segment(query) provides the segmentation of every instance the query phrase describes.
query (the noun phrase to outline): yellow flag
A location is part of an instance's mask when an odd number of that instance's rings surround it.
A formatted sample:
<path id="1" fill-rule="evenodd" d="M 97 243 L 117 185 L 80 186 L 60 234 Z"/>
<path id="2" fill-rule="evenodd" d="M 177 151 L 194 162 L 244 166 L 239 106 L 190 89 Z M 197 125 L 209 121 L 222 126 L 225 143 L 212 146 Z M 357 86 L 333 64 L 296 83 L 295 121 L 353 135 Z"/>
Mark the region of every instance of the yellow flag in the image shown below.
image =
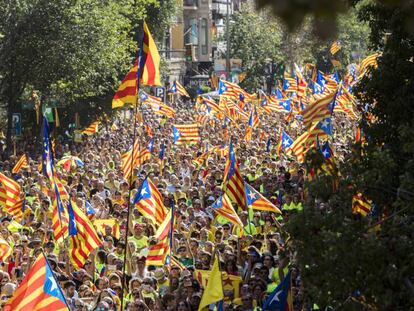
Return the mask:
<path id="1" fill-rule="evenodd" d="M 205 307 L 215 302 L 223 300 L 224 298 L 222 282 L 221 273 L 219 267 L 219 263 L 218 258 L 216 255 L 214 262 L 210 275 L 207 286 L 206 286 L 201 299 L 198 310 L 201 311 Z"/>

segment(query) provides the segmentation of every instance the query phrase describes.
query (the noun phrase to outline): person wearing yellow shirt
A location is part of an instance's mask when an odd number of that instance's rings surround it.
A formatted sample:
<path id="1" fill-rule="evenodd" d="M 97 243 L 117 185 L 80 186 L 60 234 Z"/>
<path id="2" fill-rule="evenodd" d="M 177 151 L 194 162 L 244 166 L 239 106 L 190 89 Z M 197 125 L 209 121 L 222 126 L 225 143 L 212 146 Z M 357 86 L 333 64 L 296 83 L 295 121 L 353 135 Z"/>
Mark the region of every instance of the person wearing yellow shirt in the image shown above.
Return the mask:
<path id="1" fill-rule="evenodd" d="M 147 247 L 148 245 L 148 237 L 144 235 L 144 230 L 145 226 L 142 224 L 141 224 L 138 223 L 134 225 L 133 233 L 134 233 L 132 237 L 129 238 L 129 241 L 131 241 L 135 244 L 137 252 L 138 252 Z"/>

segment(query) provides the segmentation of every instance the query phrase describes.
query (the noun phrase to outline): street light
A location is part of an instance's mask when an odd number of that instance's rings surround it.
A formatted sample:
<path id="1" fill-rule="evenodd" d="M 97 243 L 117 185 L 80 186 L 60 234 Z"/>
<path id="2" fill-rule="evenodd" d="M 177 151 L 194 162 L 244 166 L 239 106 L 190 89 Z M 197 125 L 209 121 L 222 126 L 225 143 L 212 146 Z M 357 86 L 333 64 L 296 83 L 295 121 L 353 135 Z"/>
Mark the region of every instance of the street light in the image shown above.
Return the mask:
<path id="1" fill-rule="evenodd" d="M 228 81 L 230 77 L 230 39 L 229 26 L 230 14 L 229 10 L 230 2 L 232 0 L 226 0 L 226 47 L 227 51 L 226 52 L 226 67 L 227 77 Z"/>

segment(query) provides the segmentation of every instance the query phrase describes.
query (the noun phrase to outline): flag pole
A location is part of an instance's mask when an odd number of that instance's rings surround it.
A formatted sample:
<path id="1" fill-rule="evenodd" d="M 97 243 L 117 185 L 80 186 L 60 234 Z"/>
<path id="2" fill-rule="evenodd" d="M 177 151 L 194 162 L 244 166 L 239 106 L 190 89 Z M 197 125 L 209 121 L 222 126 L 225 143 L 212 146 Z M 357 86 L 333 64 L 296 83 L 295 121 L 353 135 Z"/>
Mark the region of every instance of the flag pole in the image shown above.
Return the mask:
<path id="1" fill-rule="evenodd" d="M 122 273 L 121 301 L 121 310 L 125 309 L 124 308 L 124 301 L 126 277 L 127 246 L 128 244 L 129 228 L 131 205 L 131 189 L 133 178 L 134 158 L 135 152 L 138 152 L 135 147 L 135 142 L 137 134 L 137 121 L 135 116 L 138 111 L 138 107 L 140 103 L 139 99 L 140 77 L 140 70 L 143 54 L 144 28 L 143 21 L 140 26 L 142 33 L 140 42 L 138 42 L 139 46 L 138 56 L 137 73 L 136 96 L 136 103 L 134 109 L 133 122 L 134 126 L 133 131 L 133 142 L 131 154 L 132 160 L 130 168 L 129 181 L 128 201 L 127 210 L 127 216 L 126 231 L 124 251 L 124 259 Z"/>

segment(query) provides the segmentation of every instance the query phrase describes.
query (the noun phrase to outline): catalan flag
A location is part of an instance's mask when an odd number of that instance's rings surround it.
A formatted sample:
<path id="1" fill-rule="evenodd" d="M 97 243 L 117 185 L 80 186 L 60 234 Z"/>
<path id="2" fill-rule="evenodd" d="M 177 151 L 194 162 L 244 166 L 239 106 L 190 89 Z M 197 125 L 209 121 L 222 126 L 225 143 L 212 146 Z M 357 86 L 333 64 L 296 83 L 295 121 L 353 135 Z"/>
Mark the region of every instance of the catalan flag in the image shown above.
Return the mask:
<path id="1" fill-rule="evenodd" d="M 164 266 L 165 264 L 166 259 L 170 252 L 170 244 L 168 240 L 168 236 L 162 240 L 157 242 L 156 244 L 152 245 L 149 246 L 149 252 L 146 258 L 146 266 Z"/>
<path id="2" fill-rule="evenodd" d="M 372 205 L 372 201 L 368 200 L 364 197 L 362 193 L 359 192 L 353 196 L 352 203 L 352 213 L 355 214 L 359 214 L 363 216 L 367 216 L 371 211 Z"/>
<path id="3" fill-rule="evenodd" d="M 333 175 L 333 174 L 336 170 L 336 166 L 335 164 L 333 151 L 330 146 L 328 141 L 326 141 L 322 147 L 321 146 L 320 150 L 325 161 L 326 162 L 322 165 L 322 169 L 328 174 Z"/>
<path id="4" fill-rule="evenodd" d="M 167 214 L 165 218 L 158 228 L 155 234 L 155 238 L 158 240 L 162 240 L 165 238 L 169 236 L 170 232 L 172 227 L 173 217 L 172 209 L 170 209 Z"/>
<path id="5" fill-rule="evenodd" d="M 293 141 L 291 137 L 284 131 L 282 131 L 280 137 L 279 143 L 277 149 L 277 150 L 280 155 L 281 150 L 285 150 L 289 148 L 293 143 Z"/>
<path id="6" fill-rule="evenodd" d="M 313 126 L 309 133 L 309 135 L 305 143 L 310 143 L 314 142 L 318 139 L 324 139 L 328 137 L 328 136 L 332 136 L 333 132 L 333 128 L 331 119 L 330 117 L 322 120 L 317 123 L 316 126 Z"/>
<path id="7" fill-rule="evenodd" d="M 69 254 L 69 258 L 73 266 L 77 270 L 83 268 L 83 267 L 91 252 L 96 249 L 102 245 L 102 243 L 95 229 L 92 224 L 88 218 L 73 202 L 69 201 L 68 204 L 69 226 L 69 235 L 70 239 Z"/>
<path id="8" fill-rule="evenodd" d="M 254 106 L 251 111 L 251 113 L 249 119 L 249 126 L 254 129 L 255 128 L 259 126 L 259 122 L 260 122 L 258 114 L 255 106 Z"/>
<path id="9" fill-rule="evenodd" d="M 60 189 L 57 184 L 58 180 L 55 175 L 54 166 L 54 162 L 53 151 L 51 147 L 49 135 L 49 126 L 48 121 L 44 117 L 43 128 L 43 144 L 44 144 L 42 160 L 43 172 L 49 179 L 54 191 L 58 214 L 60 221 L 62 221 L 61 217 L 64 211 L 64 209 L 60 194 L 61 190 L 62 192 L 63 185 Z"/>
<path id="10" fill-rule="evenodd" d="M 165 104 L 157 97 L 148 94 L 143 91 L 140 91 L 140 99 L 142 103 L 147 105 L 150 106 L 153 112 L 158 115 L 165 116 L 169 118 L 174 118 L 176 113 L 174 109 L 171 107 Z"/>
<path id="11" fill-rule="evenodd" d="M 297 82 L 295 78 L 293 78 L 285 77 L 283 84 L 283 90 L 286 92 L 296 92 L 297 90 Z"/>
<path id="12" fill-rule="evenodd" d="M 211 152 L 213 152 L 221 157 L 225 157 L 228 154 L 229 150 L 229 146 L 225 145 L 217 145 L 219 146 L 214 146 L 211 150 Z"/>
<path id="13" fill-rule="evenodd" d="M 172 85 L 169 91 L 172 94 L 178 94 L 182 96 L 189 97 L 190 97 L 188 93 L 184 87 L 177 81 L 175 80 Z"/>
<path id="14" fill-rule="evenodd" d="M 250 142 L 252 135 L 252 129 L 249 125 L 248 127 L 247 125 L 245 134 L 244 139 L 246 142 Z"/>
<path id="15" fill-rule="evenodd" d="M 359 78 L 365 74 L 369 67 L 372 67 L 377 68 L 378 65 L 377 60 L 380 55 L 380 53 L 375 53 L 371 55 L 370 55 L 363 60 L 362 60 L 360 65 L 359 67 L 359 71 L 360 75 Z"/>
<path id="16" fill-rule="evenodd" d="M 209 120 L 209 116 L 207 115 L 198 115 L 200 114 L 196 115 L 195 116 L 194 118 L 196 122 L 200 125 L 206 125 Z"/>
<path id="17" fill-rule="evenodd" d="M 82 131 L 82 134 L 88 135 L 92 135 L 98 132 L 99 125 L 99 121 L 96 121 L 92 123 L 86 128 Z"/>
<path id="18" fill-rule="evenodd" d="M 331 112 L 330 105 L 335 101 L 336 93 L 331 93 L 314 102 L 308 106 L 303 110 L 299 113 L 303 116 L 303 122 L 306 127 L 309 127 L 313 123 L 321 120 L 330 116 Z"/>
<path id="19" fill-rule="evenodd" d="M 221 111 L 218 104 L 212 99 L 207 98 L 203 97 L 200 96 L 198 100 L 204 105 L 207 107 L 207 111 L 210 113 L 212 111 L 214 111 L 216 113 L 220 113 Z"/>
<path id="20" fill-rule="evenodd" d="M 137 74 L 140 81 L 140 85 L 157 85 L 161 86 L 160 77 L 160 71 L 159 67 L 160 63 L 160 57 L 156 45 L 154 41 L 147 25 L 144 20 L 143 27 L 143 36 L 139 53 L 138 61 L 139 65 Z"/>
<path id="21" fill-rule="evenodd" d="M 58 282 L 55 278 L 54 274 L 42 252 L 40 253 L 33 265 L 27 273 L 17 289 L 14 291 L 13 295 L 3 308 L 3 311 L 24 311 L 28 310 L 35 311 L 43 311 L 48 310 L 63 311 L 70 310 L 67 304 L 63 293 Z"/>
<path id="22" fill-rule="evenodd" d="M 22 219 L 23 213 L 23 208 L 24 200 L 20 196 L 21 192 L 21 188 L 19 184 L 14 180 L 6 176 L 2 173 L 0 173 L 0 185 L 2 196 L 3 208 L 6 213 L 12 216 L 18 220 Z"/>
<path id="23" fill-rule="evenodd" d="M 294 311 L 293 304 L 293 297 L 291 287 L 291 272 L 289 271 L 282 281 L 267 298 L 263 305 L 263 310 L 284 311 Z"/>
<path id="24" fill-rule="evenodd" d="M 214 211 L 219 215 L 220 215 L 232 223 L 236 226 L 243 228 L 243 224 L 233 207 L 231 202 L 228 196 L 225 193 L 217 199 L 212 206 L 213 210 Z"/>
<path id="25" fill-rule="evenodd" d="M 261 107 L 269 114 L 272 112 L 287 112 L 287 111 L 284 106 L 281 105 L 281 102 L 283 102 L 286 100 L 280 100 L 272 96 L 265 96 L 263 100 L 262 98 L 261 105 Z"/>
<path id="26" fill-rule="evenodd" d="M 365 139 L 362 131 L 360 127 L 356 127 L 355 132 L 355 139 L 354 143 L 356 144 L 359 143 L 363 144 L 365 141 Z"/>
<path id="27" fill-rule="evenodd" d="M 62 209 L 63 210 L 59 211 L 58 203 L 56 202 L 60 201 L 60 198 L 54 198 L 50 207 L 50 211 L 52 220 L 52 224 L 51 226 L 53 230 L 54 234 L 54 238 L 56 242 L 60 242 L 68 237 L 68 225 L 69 221 L 68 216 L 66 209 L 64 209 L 62 204 Z"/>
<path id="28" fill-rule="evenodd" d="M 236 84 L 224 80 L 220 80 L 219 82 L 218 89 L 218 94 L 224 96 L 232 97 L 236 99 L 240 98 L 239 97 L 239 94 L 243 94 L 245 92 L 244 91 L 241 87 Z"/>
<path id="29" fill-rule="evenodd" d="M 194 124 L 180 124 L 182 125 L 174 124 L 172 128 L 173 132 L 174 144 L 180 145 L 182 144 L 186 144 L 197 143 L 201 141 L 201 138 L 199 134 L 199 127 L 197 123 L 192 123 Z"/>
<path id="30" fill-rule="evenodd" d="M 150 140 L 147 145 L 147 147 L 142 147 L 144 148 L 139 149 L 138 154 L 135 161 L 134 166 L 139 166 L 143 164 L 146 161 L 150 160 L 151 158 L 154 146 L 154 139 L 150 139 Z"/>
<path id="31" fill-rule="evenodd" d="M 12 252 L 12 249 L 7 241 L 2 238 L 0 238 L 0 262 L 4 263 L 11 254 Z"/>
<path id="32" fill-rule="evenodd" d="M 126 104 L 136 105 L 137 99 L 137 78 L 138 62 L 136 61 L 121 83 L 118 89 L 113 98 L 112 103 L 112 109 L 119 108 L 117 107 L 122 107 Z"/>
<path id="33" fill-rule="evenodd" d="M 283 112 L 291 112 L 292 110 L 291 108 L 292 104 L 291 106 L 292 99 L 285 99 L 287 100 L 283 100 L 279 102 L 279 105 L 283 108 Z"/>
<path id="34" fill-rule="evenodd" d="M 177 266 L 180 270 L 181 271 L 185 270 L 185 266 L 180 263 L 178 259 L 177 259 L 173 256 L 171 256 L 170 259 L 170 266 L 175 265 L 173 266 Z"/>
<path id="35" fill-rule="evenodd" d="M 192 161 L 195 166 L 196 164 L 196 167 L 202 167 L 205 163 L 207 160 L 209 156 L 211 151 L 206 151 L 200 155 Z"/>
<path id="36" fill-rule="evenodd" d="M 292 153 L 296 156 L 299 163 L 303 163 L 304 161 L 304 153 L 305 155 L 304 149 L 304 145 L 309 137 L 310 131 L 306 131 L 303 133 L 298 137 L 296 139 L 290 147 L 288 151 L 288 154 Z M 316 125 L 317 124 L 313 125 L 316 126 Z"/>
<path id="37" fill-rule="evenodd" d="M 19 173 L 20 169 L 24 168 L 28 168 L 29 167 L 28 164 L 29 164 L 28 159 L 26 154 L 23 154 L 12 169 L 12 173 L 15 174 Z"/>
<path id="38" fill-rule="evenodd" d="M 162 196 L 161 194 L 153 183 L 148 177 L 142 183 L 140 188 L 136 194 L 133 201 L 136 206 L 141 213 L 155 224 L 160 225 L 164 220 L 166 216 L 167 211 L 164 205 Z"/>
<path id="39" fill-rule="evenodd" d="M 121 157 L 121 166 L 123 173 L 125 179 L 128 180 L 131 176 L 131 175 L 134 165 L 137 161 L 137 159 L 139 155 L 139 142 L 137 138 L 134 143 L 127 152 L 123 153 Z"/>
<path id="40" fill-rule="evenodd" d="M 160 72 L 159 68 L 160 58 L 157 48 L 145 21 L 144 20 L 143 29 L 143 36 L 141 41 L 138 59 L 128 73 L 122 82 L 114 96 L 112 103 L 112 109 L 122 107 L 126 104 L 130 104 L 135 105 L 137 101 L 137 78 L 140 78 L 140 85 L 161 85 L 160 78 Z"/>
<path id="41" fill-rule="evenodd" d="M 110 226 L 111 230 L 111 234 L 117 239 L 121 238 L 120 237 L 120 226 L 118 220 L 115 218 L 112 218 L 108 219 L 96 219 L 93 221 L 93 225 L 94 225 L 98 233 L 100 233 L 104 235 L 106 231 L 105 228 Z"/>
<path id="42" fill-rule="evenodd" d="M 240 172 L 233 146 L 232 141 L 229 147 L 229 151 L 226 163 L 224 174 L 223 191 L 228 195 L 231 200 L 237 204 L 240 209 L 245 209 L 245 199 L 244 184 L 243 179 Z"/>
<path id="43" fill-rule="evenodd" d="M 334 55 L 341 49 L 341 43 L 338 41 L 334 41 L 331 46 L 330 48 L 330 52 L 333 56 Z"/>
<path id="44" fill-rule="evenodd" d="M 246 198 L 246 203 L 247 207 L 256 210 L 273 212 L 281 214 L 281 211 L 261 194 L 252 187 L 246 182 L 244 183 Z"/>

